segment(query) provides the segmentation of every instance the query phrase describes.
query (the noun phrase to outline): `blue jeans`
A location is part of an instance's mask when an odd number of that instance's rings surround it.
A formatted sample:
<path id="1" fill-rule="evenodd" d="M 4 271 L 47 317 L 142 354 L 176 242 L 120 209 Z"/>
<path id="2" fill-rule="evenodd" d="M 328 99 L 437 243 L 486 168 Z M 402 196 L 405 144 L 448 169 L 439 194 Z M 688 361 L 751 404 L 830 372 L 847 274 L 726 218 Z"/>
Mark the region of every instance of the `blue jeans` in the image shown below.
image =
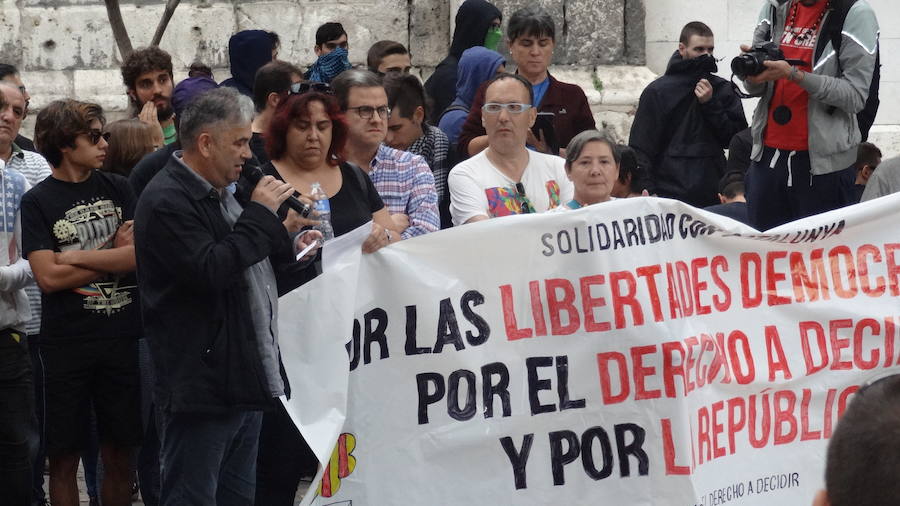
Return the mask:
<path id="1" fill-rule="evenodd" d="M 0 330 L 0 487 L 3 503 L 18 506 L 28 506 L 31 500 L 33 456 L 37 449 L 38 437 L 34 400 L 34 386 L 26 335 L 9 329 Z"/>
<path id="2" fill-rule="evenodd" d="M 160 505 L 165 506 L 253 506 L 256 481 L 256 460 L 262 416 L 261 411 L 230 413 L 173 413 L 159 409 L 162 425 L 160 460 L 161 464 Z"/>

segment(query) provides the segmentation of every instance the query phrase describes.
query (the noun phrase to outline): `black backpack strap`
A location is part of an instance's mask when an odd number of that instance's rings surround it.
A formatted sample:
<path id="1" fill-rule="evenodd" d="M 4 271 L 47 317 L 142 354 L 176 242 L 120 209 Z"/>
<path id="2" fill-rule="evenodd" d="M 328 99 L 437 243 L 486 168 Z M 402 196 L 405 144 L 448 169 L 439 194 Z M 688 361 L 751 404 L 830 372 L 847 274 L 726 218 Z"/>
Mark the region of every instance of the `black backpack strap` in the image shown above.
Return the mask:
<path id="1" fill-rule="evenodd" d="M 357 183 L 364 194 L 367 190 L 367 185 L 365 179 L 366 175 L 362 168 L 354 163 L 349 161 L 344 161 L 350 168 L 356 177 Z"/>
<path id="2" fill-rule="evenodd" d="M 842 45 L 842 31 L 847 17 L 850 10 L 857 0 L 834 0 L 827 20 L 821 31 L 821 37 L 830 41 L 834 50 L 838 56 Z M 817 44 L 813 61 L 817 62 L 824 52 L 825 44 Z M 840 64 L 839 56 L 838 63 L 839 71 L 842 71 Z"/>

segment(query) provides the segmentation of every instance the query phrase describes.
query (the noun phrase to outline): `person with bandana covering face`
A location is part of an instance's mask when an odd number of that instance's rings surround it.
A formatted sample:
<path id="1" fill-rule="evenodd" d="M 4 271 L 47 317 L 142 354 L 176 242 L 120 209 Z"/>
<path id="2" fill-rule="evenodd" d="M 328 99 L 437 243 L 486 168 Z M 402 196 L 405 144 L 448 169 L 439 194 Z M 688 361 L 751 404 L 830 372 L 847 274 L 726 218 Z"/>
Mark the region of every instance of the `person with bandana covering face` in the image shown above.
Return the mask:
<path id="1" fill-rule="evenodd" d="M 502 13 L 495 5 L 483 0 L 467 0 L 461 4 L 455 18 L 455 28 L 448 56 L 438 64 L 434 72 L 424 84 L 426 92 L 433 101 L 433 106 L 429 120 L 431 124 L 438 124 L 442 113 L 456 97 L 457 72 L 459 60 L 465 50 L 479 45 L 496 52 L 502 36 L 501 26 Z"/>
<path id="2" fill-rule="evenodd" d="M 345 70 L 352 68 L 349 58 L 348 36 L 342 25 L 335 22 L 330 22 L 322 25 L 317 29 L 314 49 L 317 59 L 304 76 L 306 80 L 326 83 L 330 83 L 332 79 Z"/>
<path id="3" fill-rule="evenodd" d="M 651 192 L 661 197 L 677 199 L 697 207 L 705 207 L 719 203 L 717 196 L 718 183 L 726 167 L 724 152 L 733 136 L 746 128 L 747 124 L 741 103 L 728 81 L 714 75 L 718 67 L 713 56 L 714 35 L 708 26 L 700 22 L 690 22 L 682 29 L 678 49 L 671 58 L 665 73 L 645 88 L 641 95 L 629 138 L 629 145 L 635 152 L 639 165 L 650 177 Z"/>
<path id="4" fill-rule="evenodd" d="M 855 162 L 858 146 L 862 139 L 857 114 L 865 109 L 877 63 L 879 27 L 873 9 L 866 0 L 769 0 L 763 5 L 753 37 L 753 47 L 774 41 L 788 60 L 766 61 L 764 72 L 745 78 L 744 83 L 749 94 L 761 97 L 752 120 L 753 146 L 746 184 L 749 217 L 752 225 L 759 230 L 766 230 L 797 219 L 838 208 L 854 203 Z M 749 51 L 751 46 L 741 46 L 742 51 Z M 835 40 L 840 40 L 839 49 L 835 47 Z"/>

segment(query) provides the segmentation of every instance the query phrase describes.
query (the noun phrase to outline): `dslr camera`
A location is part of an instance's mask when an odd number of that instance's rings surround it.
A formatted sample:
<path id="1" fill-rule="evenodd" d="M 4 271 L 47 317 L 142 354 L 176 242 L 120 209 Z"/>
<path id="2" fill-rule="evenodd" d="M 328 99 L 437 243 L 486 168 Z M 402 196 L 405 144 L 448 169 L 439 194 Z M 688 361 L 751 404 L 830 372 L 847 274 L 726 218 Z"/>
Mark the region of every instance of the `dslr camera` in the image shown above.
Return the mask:
<path id="1" fill-rule="evenodd" d="M 767 42 L 753 47 L 749 52 L 743 53 L 733 59 L 731 63 L 732 72 L 742 80 L 749 76 L 754 76 L 759 74 L 766 70 L 764 62 L 769 61 L 777 61 L 786 59 L 784 54 L 780 49 L 778 45 L 773 42 Z"/>

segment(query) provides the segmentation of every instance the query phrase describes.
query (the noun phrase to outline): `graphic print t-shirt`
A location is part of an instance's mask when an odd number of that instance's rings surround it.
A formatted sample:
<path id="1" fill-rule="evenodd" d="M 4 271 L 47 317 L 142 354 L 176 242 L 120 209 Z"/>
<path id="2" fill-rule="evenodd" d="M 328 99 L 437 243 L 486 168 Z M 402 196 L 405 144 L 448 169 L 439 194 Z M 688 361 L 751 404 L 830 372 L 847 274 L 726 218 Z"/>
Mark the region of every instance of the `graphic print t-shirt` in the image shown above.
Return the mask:
<path id="1" fill-rule="evenodd" d="M 566 175 L 563 159 L 557 156 L 529 151 L 529 160 L 521 179 L 521 184 L 524 194 L 517 189 L 516 183 L 501 172 L 488 160 L 485 150 L 453 168 L 448 178 L 451 196 L 451 204 L 450 209 L 454 225 L 461 225 L 473 217 L 484 214 L 490 218 L 526 213 L 529 207 L 535 212 L 543 212 L 559 206 L 573 198 L 573 185 Z"/>
<path id="2" fill-rule="evenodd" d="M 74 250 L 91 250 L 112 248 L 117 230 L 122 223 L 133 218 L 134 198 L 126 179 L 117 175 L 95 171 L 85 182 L 71 183 L 48 177 L 23 196 L 21 215 L 23 234 L 23 250 L 26 257 L 33 251 L 48 250 L 59 252 Z M 140 332 L 140 317 L 135 272 L 124 275 L 108 275 L 84 286 L 42 295 L 43 308 L 41 333 L 43 338 L 54 340 L 85 339 L 100 339 L 138 336 Z"/>
<path id="3" fill-rule="evenodd" d="M 808 151 L 808 105 L 809 95 L 800 85 L 786 79 L 776 80 L 774 93 L 769 106 L 767 127 L 765 134 L 765 145 L 783 150 Z M 798 4 L 797 15 L 792 27 L 787 25 L 779 45 L 787 59 L 805 61 L 797 67 L 805 72 L 812 72 L 812 63 L 815 45 L 820 33 L 809 33 L 819 19 L 828 2 L 818 2 L 813 6 L 808 7 Z M 776 122 L 775 111 L 780 105 L 790 108 L 790 120 L 783 124 Z M 790 23 L 791 9 L 789 9 L 786 24 Z M 821 32 L 821 22 L 816 29 Z"/>

